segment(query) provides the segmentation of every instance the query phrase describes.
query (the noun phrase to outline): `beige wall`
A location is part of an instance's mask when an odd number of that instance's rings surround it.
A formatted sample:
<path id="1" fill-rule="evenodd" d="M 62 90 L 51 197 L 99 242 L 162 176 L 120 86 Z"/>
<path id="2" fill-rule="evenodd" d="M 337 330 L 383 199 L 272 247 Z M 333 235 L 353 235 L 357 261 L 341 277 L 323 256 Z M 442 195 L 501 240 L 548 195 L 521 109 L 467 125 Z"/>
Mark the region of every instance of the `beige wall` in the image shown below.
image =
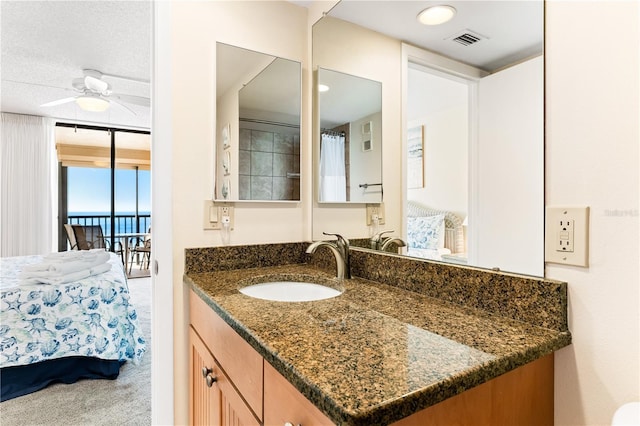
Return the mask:
<path id="1" fill-rule="evenodd" d="M 547 264 L 546 277 L 567 281 L 569 285 L 569 325 L 574 344 L 556 353 L 555 401 L 556 425 L 609 425 L 616 407 L 626 402 L 640 399 L 639 240 L 638 214 L 639 202 L 639 76 L 639 23 L 640 17 L 639 2 L 566 2 L 552 1 L 547 4 L 546 41 L 546 205 L 587 205 L 591 207 L 590 224 L 590 268 L 571 267 Z"/>
<path id="2" fill-rule="evenodd" d="M 171 3 L 172 131 L 173 166 L 172 170 L 173 224 L 174 340 L 175 424 L 185 424 L 188 418 L 187 403 L 187 309 L 186 290 L 182 284 L 185 248 L 222 245 L 219 231 L 203 231 L 203 200 L 210 199 L 213 192 L 213 161 L 216 111 L 215 76 L 215 45 L 217 41 L 301 62 L 303 70 L 303 93 L 309 93 L 307 74 L 307 10 L 286 2 L 175 2 Z M 299 241 L 308 239 L 309 220 L 308 196 L 304 194 L 301 202 L 276 205 L 237 203 L 235 207 L 235 222 L 231 237 L 232 245 L 271 242 Z M 303 133 L 303 168 L 302 183 L 309 179 L 310 174 L 307 155 L 308 135 Z M 303 94 L 302 129 L 309 129 L 307 99 Z"/>

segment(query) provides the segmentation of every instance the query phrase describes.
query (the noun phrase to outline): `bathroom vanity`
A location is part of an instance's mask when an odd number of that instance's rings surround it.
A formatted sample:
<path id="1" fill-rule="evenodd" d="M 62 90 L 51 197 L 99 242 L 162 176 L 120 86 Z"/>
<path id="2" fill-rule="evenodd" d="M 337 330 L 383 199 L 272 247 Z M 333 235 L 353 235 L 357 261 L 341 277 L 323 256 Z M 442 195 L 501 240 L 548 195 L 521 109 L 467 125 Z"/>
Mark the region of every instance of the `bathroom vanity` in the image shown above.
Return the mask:
<path id="1" fill-rule="evenodd" d="M 305 254 L 306 243 L 187 249 L 185 282 L 190 288 L 190 424 L 226 424 L 235 420 L 242 424 L 348 424 L 352 425 L 397 424 L 553 424 L 553 352 L 571 343 L 566 318 L 566 283 L 438 263 L 369 251 L 351 250 L 351 280 L 335 279 L 335 262 L 329 250 L 319 250 L 313 255 Z M 239 289 L 251 283 L 277 281 L 315 281 L 342 291 L 339 296 L 323 300 L 294 303 L 262 300 L 240 293 Z"/>

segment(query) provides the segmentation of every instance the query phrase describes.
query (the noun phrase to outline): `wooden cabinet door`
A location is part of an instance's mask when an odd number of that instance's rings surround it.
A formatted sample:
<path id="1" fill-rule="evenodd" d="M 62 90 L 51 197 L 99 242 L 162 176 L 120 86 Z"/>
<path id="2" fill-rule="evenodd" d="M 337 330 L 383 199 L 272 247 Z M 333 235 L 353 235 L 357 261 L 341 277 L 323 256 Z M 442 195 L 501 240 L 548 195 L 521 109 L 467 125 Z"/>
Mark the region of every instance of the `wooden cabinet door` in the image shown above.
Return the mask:
<path id="1" fill-rule="evenodd" d="M 258 417 L 262 420 L 263 404 L 263 358 L 209 306 L 197 295 L 191 290 L 190 295 L 190 323 L 197 332 L 209 351 L 224 369 L 233 382 L 235 387 L 249 406 Z"/>
<path id="2" fill-rule="evenodd" d="M 190 401 L 190 425 L 249 426 L 259 426 L 259 422 L 232 385 L 205 345 L 192 328 L 190 328 L 190 388 L 191 392 Z M 210 378 L 208 383 L 203 369 Z"/>
<path id="3" fill-rule="evenodd" d="M 190 425 L 213 425 L 216 414 L 213 409 L 220 404 L 216 400 L 219 396 L 218 392 L 213 392 L 211 388 L 207 386 L 206 379 L 203 375 L 203 369 L 212 370 L 215 361 L 201 340 L 191 327 L 189 329 L 189 374 L 190 406 L 189 421 Z"/>
<path id="4" fill-rule="evenodd" d="M 333 425 L 335 424 L 328 418 L 267 362 L 265 360 L 264 367 L 264 422 L 265 426 L 280 425 L 284 425 L 288 423 L 292 425 L 312 425 L 316 426 Z"/>

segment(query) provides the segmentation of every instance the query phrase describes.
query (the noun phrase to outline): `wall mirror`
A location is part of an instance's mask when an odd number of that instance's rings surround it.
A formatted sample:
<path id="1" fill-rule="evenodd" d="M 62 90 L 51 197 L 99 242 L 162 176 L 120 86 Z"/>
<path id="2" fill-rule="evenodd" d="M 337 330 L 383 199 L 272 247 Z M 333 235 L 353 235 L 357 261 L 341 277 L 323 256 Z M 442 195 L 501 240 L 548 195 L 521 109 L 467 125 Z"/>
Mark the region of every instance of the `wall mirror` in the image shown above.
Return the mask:
<path id="1" fill-rule="evenodd" d="M 412 216 L 424 214 L 416 210 L 406 201 L 416 201 L 432 209 L 455 214 L 459 231 L 449 237 L 456 246 L 455 250 L 434 260 L 539 276 L 544 276 L 544 134 L 543 91 L 544 71 L 542 58 L 544 13 L 543 0 L 526 2 L 450 1 L 458 13 L 449 23 L 436 27 L 426 27 L 417 22 L 416 15 L 429 5 L 425 2 L 361 1 L 357 2 L 341 1 L 318 22 L 344 22 L 350 25 L 348 34 L 338 32 L 346 25 L 315 25 L 313 33 L 314 53 L 313 63 L 319 66 L 329 58 L 335 69 L 350 69 L 354 66 L 374 68 L 387 61 L 402 67 L 392 78 L 382 80 L 383 85 L 396 87 L 403 99 L 396 104 L 386 99 L 383 110 L 402 109 L 402 118 L 385 114 L 382 125 L 388 128 L 398 120 L 402 129 L 397 140 L 385 139 L 384 163 L 386 224 L 379 229 L 394 229 L 393 235 L 407 239 L 409 232 L 407 224 Z M 425 107 L 437 100 L 441 106 L 451 109 L 454 96 L 440 91 L 444 86 L 458 86 L 459 69 L 447 69 L 451 61 L 478 71 L 472 82 L 457 96 L 474 107 L 475 111 L 459 102 L 455 107 L 468 113 L 466 121 L 484 129 L 484 134 L 479 135 L 477 129 L 451 125 L 438 128 L 423 117 Z M 407 153 L 398 161 L 388 149 L 405 150 L 409 131 L 421 128 L 424 177 L 411 187 L 407 187 Z M 486 120 L 486 111 L 495 107 L 513 111 L 503 93 L 520 94 L 526 87 L 534 87 L 536 100 L 527 103 L 527 111 L 519 116 L 536 116 L 527 127 L 507 116 Z M 313 219 L 313 234 L 339 227 L 338 213 L 327 214 L 322 205 L 315 205 Z M 357 33 L 363 41 L 368 34 L 383 34 L 397 42 L 395 48 L 375 49 L 364 41 L 361 48 L 353 45 L 356 26 L 364 31 Z M 443 157 L 444 144 L 438 145 L 438 131 L 454 128 L 466 138 L 458 153 L 447 146 L 447 157 Z M 527 63 L 532 63 L 535 82 L 499 77 Z M 445 59 L 418 61 L 405 57 L 406 45 Z M 365 248 L 371 231 L 364 226 L 349 237 L 363 240 Z M 491 145 L 485 141 L 498 139 L 503 134 L 510 134 L 509 145 Z M 418 96 L 413 92 L 406 94 L 408 84 L 430 88 Z M 447 205 L 439 196 L 456 194 L 456 205 Z M 388 177 L 403 174 L 403 181 L 391 184 Z M 348 39 L 350 51 L 342 48 Z M 396 194 L 397 203 L 388 202 Z M 352 213 L 345 207 L 345 215 Z"/>
<path id="2" fill-rule="evenodd" d="M 317 96 L 319 108 L 320 136 L 316 145 L 317 155 L 316 182 L 319 203 L 378 203 L 382 201 L 382 101 L 381 83 L 376 81 L 327 69 L 319 68 L 317 72 Z"/>
<path id="3" fill-rule="evenodd" d="M 226 201 L 300 201 L 300 131 L 301 99 L 301 63 L 294 61 L 218 42 L 216 46 L 216 138 L 215 161 L 215 199 Z"/>

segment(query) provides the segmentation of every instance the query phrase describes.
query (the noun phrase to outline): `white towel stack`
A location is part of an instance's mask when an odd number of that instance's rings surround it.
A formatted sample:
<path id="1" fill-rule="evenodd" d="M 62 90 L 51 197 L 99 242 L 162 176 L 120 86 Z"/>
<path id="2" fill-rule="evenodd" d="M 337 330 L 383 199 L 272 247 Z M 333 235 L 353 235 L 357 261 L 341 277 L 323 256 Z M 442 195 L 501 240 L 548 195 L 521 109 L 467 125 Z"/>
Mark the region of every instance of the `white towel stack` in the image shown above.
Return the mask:
<path id="1" fill-rule="evenodd" d="M 54 253 L 44 256 L 43 262 L 36 264 L 24 266 L 20 277 L 23 283 L 28 284 L 40 283 L 49 284 L 60 284 L 79 280 L 106 272 L 110 270 L 112 265 L 108 263 L 110 257 L 108 252 L 100 249 L 85 251 L 72 251 L 68 252 Z"/>

